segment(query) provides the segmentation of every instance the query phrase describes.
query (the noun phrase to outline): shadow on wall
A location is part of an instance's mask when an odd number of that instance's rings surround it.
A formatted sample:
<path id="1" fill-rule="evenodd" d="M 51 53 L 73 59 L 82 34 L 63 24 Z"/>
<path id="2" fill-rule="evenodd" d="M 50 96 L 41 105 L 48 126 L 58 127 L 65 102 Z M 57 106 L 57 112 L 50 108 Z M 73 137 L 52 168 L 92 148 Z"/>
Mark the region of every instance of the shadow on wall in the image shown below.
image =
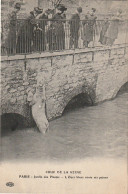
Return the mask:
<path id="1" fill-rule="evenodd" d="M 120 95 L 126 92 L 128 92 L 128 82 L 126 82 L 120 89 L 117 94 L 118 95 Z"/>
<path id="2" fill-rule="evenodd" d="M 14 131 L 17 129 L 20 129 L 27 128 L 29 124 L 28 125 L 28 120 L 26 118 L 19 114 L 13 113 L 6 113 L 2 115 L 1 118 L 1 135 L 4 136 L 5 136 Z M 35 123 L 33 119 L 31 125 L 34 126 L 35 126 Z"/>
<path id="3" fill-rule="evenodd" d="M 68 103 L 63 112 L 63 115 L 67 112 L 71 111 L 75 109 L 77 109 L 81 107 L 88 106 L 92 106 L 93 104 L 93 102 L 91 98 L 88 94 L 84 93 L 80 93 L 82 94 L 79 94 L 71 99 Z"/>

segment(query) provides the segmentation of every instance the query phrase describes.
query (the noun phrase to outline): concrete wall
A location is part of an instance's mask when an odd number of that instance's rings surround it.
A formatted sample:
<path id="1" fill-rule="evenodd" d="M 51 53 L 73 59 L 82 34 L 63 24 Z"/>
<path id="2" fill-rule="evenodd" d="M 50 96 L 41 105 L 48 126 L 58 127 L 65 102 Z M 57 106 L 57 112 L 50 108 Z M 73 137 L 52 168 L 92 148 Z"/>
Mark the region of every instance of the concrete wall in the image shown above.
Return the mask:
<path id="1" fill-rule="evenodd" d="M 128 61 L 126 53 L 127 49 L 124 44 L 121 46 L 115 46 L 112 48 L 107 47 L 105 48 L 99 48 L 75 50 L 60 52 L 36 54 L 32 54 L 25 56 L 23 55 L 6 57 L 2 57 L 2 68 L 1 73 L 2 77 L 1 82 L 2 80 L 2 113 L 17 113 L 22 115 L 26 117 L 30 115 L 30 108 L 27 102 L 27 95 L 30 90 L 34 94 L 39 81 L 45 79 L 46 87 L 47 109 L 48 118 L 51 119 L 60 116 L 68 103 L 73 97 L 81 93 L 85 93 L 89 95 L 92 100 L 94 104 L 102 101 L 110 99 L 115 97 L 121 86 L 128 81 L 128 67 L 127 65 Z"/>

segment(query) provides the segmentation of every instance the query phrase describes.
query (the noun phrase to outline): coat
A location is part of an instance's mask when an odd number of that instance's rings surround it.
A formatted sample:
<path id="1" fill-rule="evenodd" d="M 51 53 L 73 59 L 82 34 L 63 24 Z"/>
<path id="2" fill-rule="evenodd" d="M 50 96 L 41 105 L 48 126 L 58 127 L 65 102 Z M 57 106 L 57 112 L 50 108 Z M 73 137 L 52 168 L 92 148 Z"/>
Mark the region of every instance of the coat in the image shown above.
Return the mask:
<path id="1" fill-rule="evenodd" d="M 19 33 L 18 31 L 17 46 L 17 53 L 22 53 L 31 52 L 32 50 L 33 41 L 34 37 L 34 28 L 36 28 L 37 24 L 37 20 L 36 22 L 35 17 L 33 13 L 34 12 L 31 12 L 29 17 L 25 20 L 23 24 L 20 28 Z"/>
<path id="2" fill-rule="evenodd" d="M 44 31 L 45 31 L 45 27 L 47 24 L 48 20 L 48 16 L 46 14 L 45 16 L 45 12 L 43 15 L 39 17 L 39 22 L 38 20 L 39 28 L 40 28 Z"/>
<path id="3" fill-rule="evenodd" d="M 73 36 L 77 35 L 80 27 L 80 16 L 76 13 L 77 14 L 73 14 L 69 22 L 70 26 L 70 35 Z"/>
<path id="4" fill-rule="evenodd" d="M 10 20 L 9 24 L 9 28 L 8 35 L 5 41 L 5 48 L 15 50 L 16 48 L 16 39 L 17 25 L 17 15 L 15 11 L 13 11 L 9 16 L 9 20 Z"/>
<path id="5" fill-rule="evenodd" d="M 32 13 L 33 12 L 31 12 L 29 17 L 25 20 L 19 31 L 18 35 L 21 36 L 26 36 L 26 38 L 28 38 L 32 39 L 34 35 L 34 28 L 37 24 L 37 20 L 36 22 L 35 17 Z"/>
<path id="6" fill-rule="evenodd" d="M 120 21 L 119 18 L 113 17 L 111 21 L 109 22 L 109 26 L 105 34 L 105 37 L 109 38 L 113 40 L 117 39 L 118 35 L 119 21 Z"/>
<path id="7" fill-rule="evenodd" d="M 34 49 L 37 51 L 42 51 L 46 50 L 46 34 L 45 32 L 46 28 L 45 30 L 48 20 L 48 16 L 47 16 L 44 14 L 40 16 L 37 21 L 39 29 L 36 29 L 34 32 Z"/>
<path id="8" fill-rule="evenodd" d="M 96 19 L 97 17 L 93 15 L 87 15 L 86 14 L 85 19 L 83 22 L 83 30 L 82 39 L 88 42 L 88 43 L 94 40 L 93 39 L 93 38 L 95 34 L 95 31 L 94 26 L 96 22 Z"/>
<path id="9" fill-rule="evenodd" d="M 67 16 L 62 16 L 62 15 L 57 13 L 57 14 L 54 15 L 52 19 L 52 26 L 55 31 L 56 36 L 60 36 L 58 37 L 62 38 L 60 37 L 64 38 L 65 34 L 64 25 L 65 21 L 61 21 L 67 18 L 65 17 Z"/>
<path id="10" fill-rule="evenodd" d="M 58 13 L 54 15 L 51 21 L 51 24 L 47 32 L 47 40 L 49 44 L 49 50 L 63 50 L 65 47 L 65 32 L 64 25 L 66 17 L 65 15 L 62 15 Z"/>
<path id="11" fill-rule="evenodd" d="M 105 36 L 109 26 L 109 21 L 107 20 L 103 22 L 101 32 L 100 33 L 100 37 L 99 42 L 104 45 L 105 43 L 106 45 L 106 37 Z"/>

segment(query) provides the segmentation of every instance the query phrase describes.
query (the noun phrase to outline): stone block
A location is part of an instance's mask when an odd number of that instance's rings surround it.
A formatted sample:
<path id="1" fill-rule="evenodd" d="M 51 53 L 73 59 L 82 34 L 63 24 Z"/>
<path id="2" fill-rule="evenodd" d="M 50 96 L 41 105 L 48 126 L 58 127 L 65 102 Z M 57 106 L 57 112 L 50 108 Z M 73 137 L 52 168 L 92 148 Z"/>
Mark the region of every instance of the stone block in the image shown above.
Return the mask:
<path id="1" fill-rule="evenodd" d="M 125 49 L 124 48 L 121 48 L 117 49 L 117 55 L 119 55 L 124 56 L 125 52 Z"/>
<path id="2" fill-rule="evenodd" d="M 29 82 L 25 82 L 24 81 L 23 86 L 28 86 L 29 84 Z"/>
<path id="3" fill-rule="evenodd" d="M 125 54 L 128 55 L 128 46 L 126 46 L 125 49 Z"/>
<path id="4" fill-rule="evenodd" d="M 6 85 L 6 90 L 7 90 L 11 87 L 9 85 Z"/>
<path id="5" fill-rule="evenodd" d="M 116 49 L 112 49 L 110 54 L 110 58 L 120 58 L 124 56 L 125 54 L 125 49 L 123 48 L 114 48 Z"/>
<path id="6" fill-rule="evenodd" d="M 109 50 L 99 51 L 98 50 L 94 52 L 94 63 L 96 61 L 100 62 L 101 61 L 105 61 L 106 59 L 106 62 L 109 58 L 109 53 L 110 51 Z"/>
<path id="7" fill-rule="evenodd" d="M 52 66 L 58 68 L 63 68 L 64 66 L 68 66 L 72 64 L 72 60 L 73 56 L 71 55 L 65 55 L 63 56 L 64 55 L 60 56 L 53 57 L 52 62 Z"/>
<path id="8" fill-rule="evenodd" d="M 84 64 L 92 61 L 92 52 L 87 52 L 83 53 L 75 54 L 74 59 L 74 63 L 79 63 Z"/>
<path id="9" fill-rule="evenodd" d="M 25 98 L 23 97 L 25 96 L 21 95 L 16 99 L 19 101 L 23 100 Z"/>
<path id="10" fill-rule="evenodd" d="M 15 104 L 16 102 L 16 98 L 11 98 L 10 101 L 10 103 Z"/>
<path id="11" fill-rule="evenodd" d="M 9 92 L 12 93 L 18 92 L 17 91 L 17 89 L 11 88 Z"/>
<path id="12" fill-rule="evenodd" d="M 19 92 L 20 91 L 24 90 L 24 87 L 22 86 L 20 87 L 18 87 Z"/>
<path id="13" fill-rule="evenodd" d="M 40 67 L 39 68 L 41 71 L 46 69 L 46 70 L 50 68 L 52 64 L 51 63 L 51 57 L 47 57 L 45 58 L 41 58 L 39 61 Z"/>
<path id="14" fill-rule="evenodd" d="M 32 58 L 34 59 L 27 59 L 27 67 L 26 65 L 27 70 L 34 70 L 34 74 L 36 71 L 40 65 L 39 60 L 37 59 Z"/>

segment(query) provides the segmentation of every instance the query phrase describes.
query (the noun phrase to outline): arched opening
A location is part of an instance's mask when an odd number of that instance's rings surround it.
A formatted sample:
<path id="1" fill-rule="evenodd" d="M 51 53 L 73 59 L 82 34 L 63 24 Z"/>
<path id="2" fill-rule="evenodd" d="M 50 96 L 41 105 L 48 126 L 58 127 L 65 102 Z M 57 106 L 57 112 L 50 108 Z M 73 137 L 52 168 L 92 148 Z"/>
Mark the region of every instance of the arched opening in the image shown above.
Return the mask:
<path id="1" fill-rule="evenodd" d="M 22 129 L 28 127 L 28 122 L 27 118 L 26 118 L 23 116 L 19 114 L 15 113 L 6 113 L 2 115 L 1 118 L 1 135 L 4 136 L 5 136 L 14 131 L 17 129 Z"/>
<path id="2" fill-rule="evenodd" d="M 93 105 L 93 101 L 91 97 L 86 93 L 81 93 L 75 96 L 69 101 L 64 110 L 63 113 L 64 114 L 67 112 L 80 108 L 86 106 L 92 106 Z"/>
<path id="3" fill-rule="evenodd" d="M 117 96 L 122 94 L 128 92 L 128 82 L 127 82 L 123 85 L 122 86 L 117 93 Z"/>

